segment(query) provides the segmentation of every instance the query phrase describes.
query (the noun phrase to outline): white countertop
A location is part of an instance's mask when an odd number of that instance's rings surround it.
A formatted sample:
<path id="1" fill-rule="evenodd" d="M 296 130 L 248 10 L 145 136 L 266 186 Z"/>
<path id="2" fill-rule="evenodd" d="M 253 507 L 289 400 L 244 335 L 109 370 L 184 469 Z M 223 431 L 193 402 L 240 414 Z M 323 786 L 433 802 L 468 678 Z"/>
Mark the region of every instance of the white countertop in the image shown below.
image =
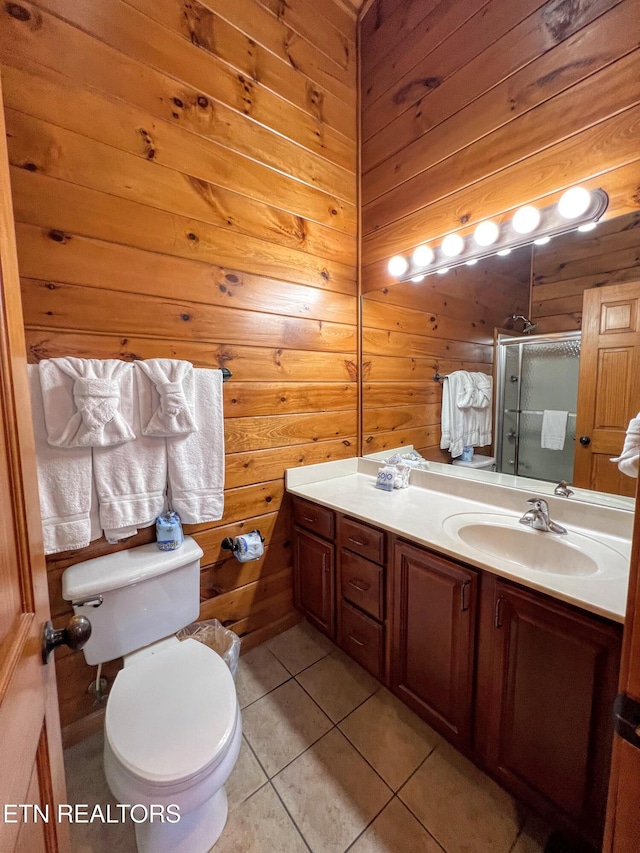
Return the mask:
<path id="1" fill-rule="evenodd" d="M 410 488 L 386 492 L 375 487 L 379 461 L 353 458 L 288 470 L 286 474 L 287 489 L 291 493 L 361 520 L 439 552 L 621 623 L 625 616 L 633 519 L 633 513 L 626 509 L 591 505 L 545 494 L 551 518 L 569 529 L 568 537 L 519 527 L 520 532 L 531 537 L 533 552 L 538 537 L 556 538 L 598 560 L 592 574 L 576 575 L 547 570 L 546 565 L 534 570 L 502 556 L 478 550 L 456 536 L 449 517 L 486 512 L 485 520 L 512 527 L 529 507 L 527 497 L 543 497 L 532 489 L 529 495 L 518 489 L 435 471 L 412 471 Z M 540 541 L 539 553 L 547 549 Z"/>

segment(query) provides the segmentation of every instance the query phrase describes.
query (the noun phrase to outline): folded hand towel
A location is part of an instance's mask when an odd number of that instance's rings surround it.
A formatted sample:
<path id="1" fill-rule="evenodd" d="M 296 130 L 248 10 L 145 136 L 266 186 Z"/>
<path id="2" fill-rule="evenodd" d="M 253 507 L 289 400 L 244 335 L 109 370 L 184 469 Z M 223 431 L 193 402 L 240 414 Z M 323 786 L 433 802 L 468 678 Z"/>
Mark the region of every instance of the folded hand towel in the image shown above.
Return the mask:
<path id="1" fill-rule="evenodd" d="M 609 460 L 618 463 L 618 467 L 621 472 L 626 475 L 634 478 L 638 478 L 639 471 L 640 451 L 640 411 L 637 416 L 630 421 L 627 431 L 622 452 L 620 456 Z"/>
<path id="2" fill-rule="evenodd" d="M 125 411 L 126 403 L 122 398 L 122 380 L 134 370 L 131 364 L 113 359 L 84 359 L 65 357 L 40 361 L 39 369 L 48 441 L 53 446 L 66 448 L 112 446 L 135 438 Z"/>
<path id="3" fill-rule="evenodd" d="M 556 410 L 544 410 L 541 431 L 541 447 L 554 450 L 563 450 L 565 441 L 568 412 Z"/>
<path id="4" fill-rule="evenodd" d="M 175 436 L 166 438 L 170 505 L 173 510 L 177 511 L 183 523 L 193 524 L 219 520 L 222 516 L 224 504 L 224 431 L 222 397 L 222 375 L 221 370 L 194 369 L 194 412 L 199 431 L 183 437 Z"/>
<path id="5" fill-rule="evenodd" d="M 492 386 L 493 380 L 492 376 L 481 373 L 474 373 L 475 389 L 473 405 L 476 408 L 484 409 L 491 406 L 492 396 Z"/>
<path id="6" fill-rule="evenodd" d="M 38 482 L 45 554 L 52 554 L 67 550 L 87 547 L 90 542 L 100 537 L 101 532 L 97 517 L 97 504 L 92 498 L 91 448 L 64 449 L 51 446 L 47 440 L 39 370 L 37 364 L 28 366 L 33 419 Z"/>
<path id="7" fill-rule="evenodd" d="M 100 510 L 100 523 L 109 542 L 132 536 L 139 527 L 150 526 L 166 507 L 166 481 L 167 473 L 165 439 L 147 437 L 142 435 L 138 408 L 133 399 L 134 372 L 132 368 L 121 380 L 122 399 L 127 402 L 125 411 L 133 427 L 134 441 L 110 447 L 93 447 L 94 475 Z"/>
<path id="8" fill-rule="evenodd" d="M 478 447 L 490 444 L 492 440 L 492 415 L 491 406 L 474 407 L 473 401 L 477 393 L 476 384 L 473 377 L 477 374 L 471 374 L 466 371 L 455 371 L 450 373 L 443 385 L 443 398 L 441 414 L 441 449 L 448 449 L 454 458 L 460 456 L 464 446 Z"/>
<path id="9" fill-rule="evenodd" d="M 148 436 L 166 436 L 188 434 L 198 429 L 192 415 L 194 403 L 193 368 L 189 362 L 169 359 L 151 359 L 144 361 L 135 361 L 135 365 L 142 434 Z"/>

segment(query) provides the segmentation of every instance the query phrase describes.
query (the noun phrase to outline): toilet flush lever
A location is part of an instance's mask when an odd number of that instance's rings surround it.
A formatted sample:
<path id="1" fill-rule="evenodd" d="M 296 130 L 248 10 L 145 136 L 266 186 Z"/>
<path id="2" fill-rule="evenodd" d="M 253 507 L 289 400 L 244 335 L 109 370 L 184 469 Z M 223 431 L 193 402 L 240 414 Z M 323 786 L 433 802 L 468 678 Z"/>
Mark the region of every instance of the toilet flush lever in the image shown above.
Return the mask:
<path id="1" fill-rule="evenodd" d="M 57 630 L 53 628 L 51 621 L 47 621 L 43 626 L 42 643 L 42 658 L 43 664 L 47 664 L 52 651 L 60 645 L 66 645 L 75 650 L 83 649 L 91 635 L 92 629 L 91 623 L 85 616 L 75 615 L 70 620 L 66 628 Z"/>

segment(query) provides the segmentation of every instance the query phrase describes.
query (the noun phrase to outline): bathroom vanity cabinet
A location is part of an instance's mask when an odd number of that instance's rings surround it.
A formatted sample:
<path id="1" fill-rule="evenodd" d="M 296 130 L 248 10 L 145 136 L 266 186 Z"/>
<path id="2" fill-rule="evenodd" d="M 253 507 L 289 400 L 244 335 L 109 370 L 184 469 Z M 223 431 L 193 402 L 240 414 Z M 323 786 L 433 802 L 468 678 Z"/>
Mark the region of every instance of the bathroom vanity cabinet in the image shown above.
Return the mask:
<path id="1" fill-rule="evenodd" d="M 563 826 L 598 847 L 603 829 L 612 735 L 612 712 L 620 660 L 622 626 L 413 543 L 308 500 L 294 496 L 295 603 L 311 623 L 334 640 L 418 714 L 506 788 L 558 826 Z"/>

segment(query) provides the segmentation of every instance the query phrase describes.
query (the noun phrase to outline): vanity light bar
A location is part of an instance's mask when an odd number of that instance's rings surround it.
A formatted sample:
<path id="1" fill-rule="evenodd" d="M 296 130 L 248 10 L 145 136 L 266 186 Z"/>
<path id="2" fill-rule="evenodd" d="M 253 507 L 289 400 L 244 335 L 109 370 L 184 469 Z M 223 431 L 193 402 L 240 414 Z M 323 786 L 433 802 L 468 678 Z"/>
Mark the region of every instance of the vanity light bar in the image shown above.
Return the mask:
<path id="1" fill-rule="evenodd" d="M 395 255 L 388 263 L 388 271 L 400 281 L 422 281 L 425 276 L 435 273 L 444 274 L 453 268 L 476 263 L 480 259 L 495 255 L 507 255 L 511 250 L 536 242 L 547 242 L 552 237 L 577 230 L 590 230 L 586 226 L 594 226 L 607 209 L 609 201 L 607 193 L 600 188 L 589 192 L 581 187 L 574 187 L 564 193 L 558 203 L 539 209 L 529 206 L 519 209 L 512 219 L 498 224 L 489 219 L 479 223 L 475 232 L 463 236 L 456 232 L 446 236 L 438 247 L 418 246 L 412 256 Z"/>

